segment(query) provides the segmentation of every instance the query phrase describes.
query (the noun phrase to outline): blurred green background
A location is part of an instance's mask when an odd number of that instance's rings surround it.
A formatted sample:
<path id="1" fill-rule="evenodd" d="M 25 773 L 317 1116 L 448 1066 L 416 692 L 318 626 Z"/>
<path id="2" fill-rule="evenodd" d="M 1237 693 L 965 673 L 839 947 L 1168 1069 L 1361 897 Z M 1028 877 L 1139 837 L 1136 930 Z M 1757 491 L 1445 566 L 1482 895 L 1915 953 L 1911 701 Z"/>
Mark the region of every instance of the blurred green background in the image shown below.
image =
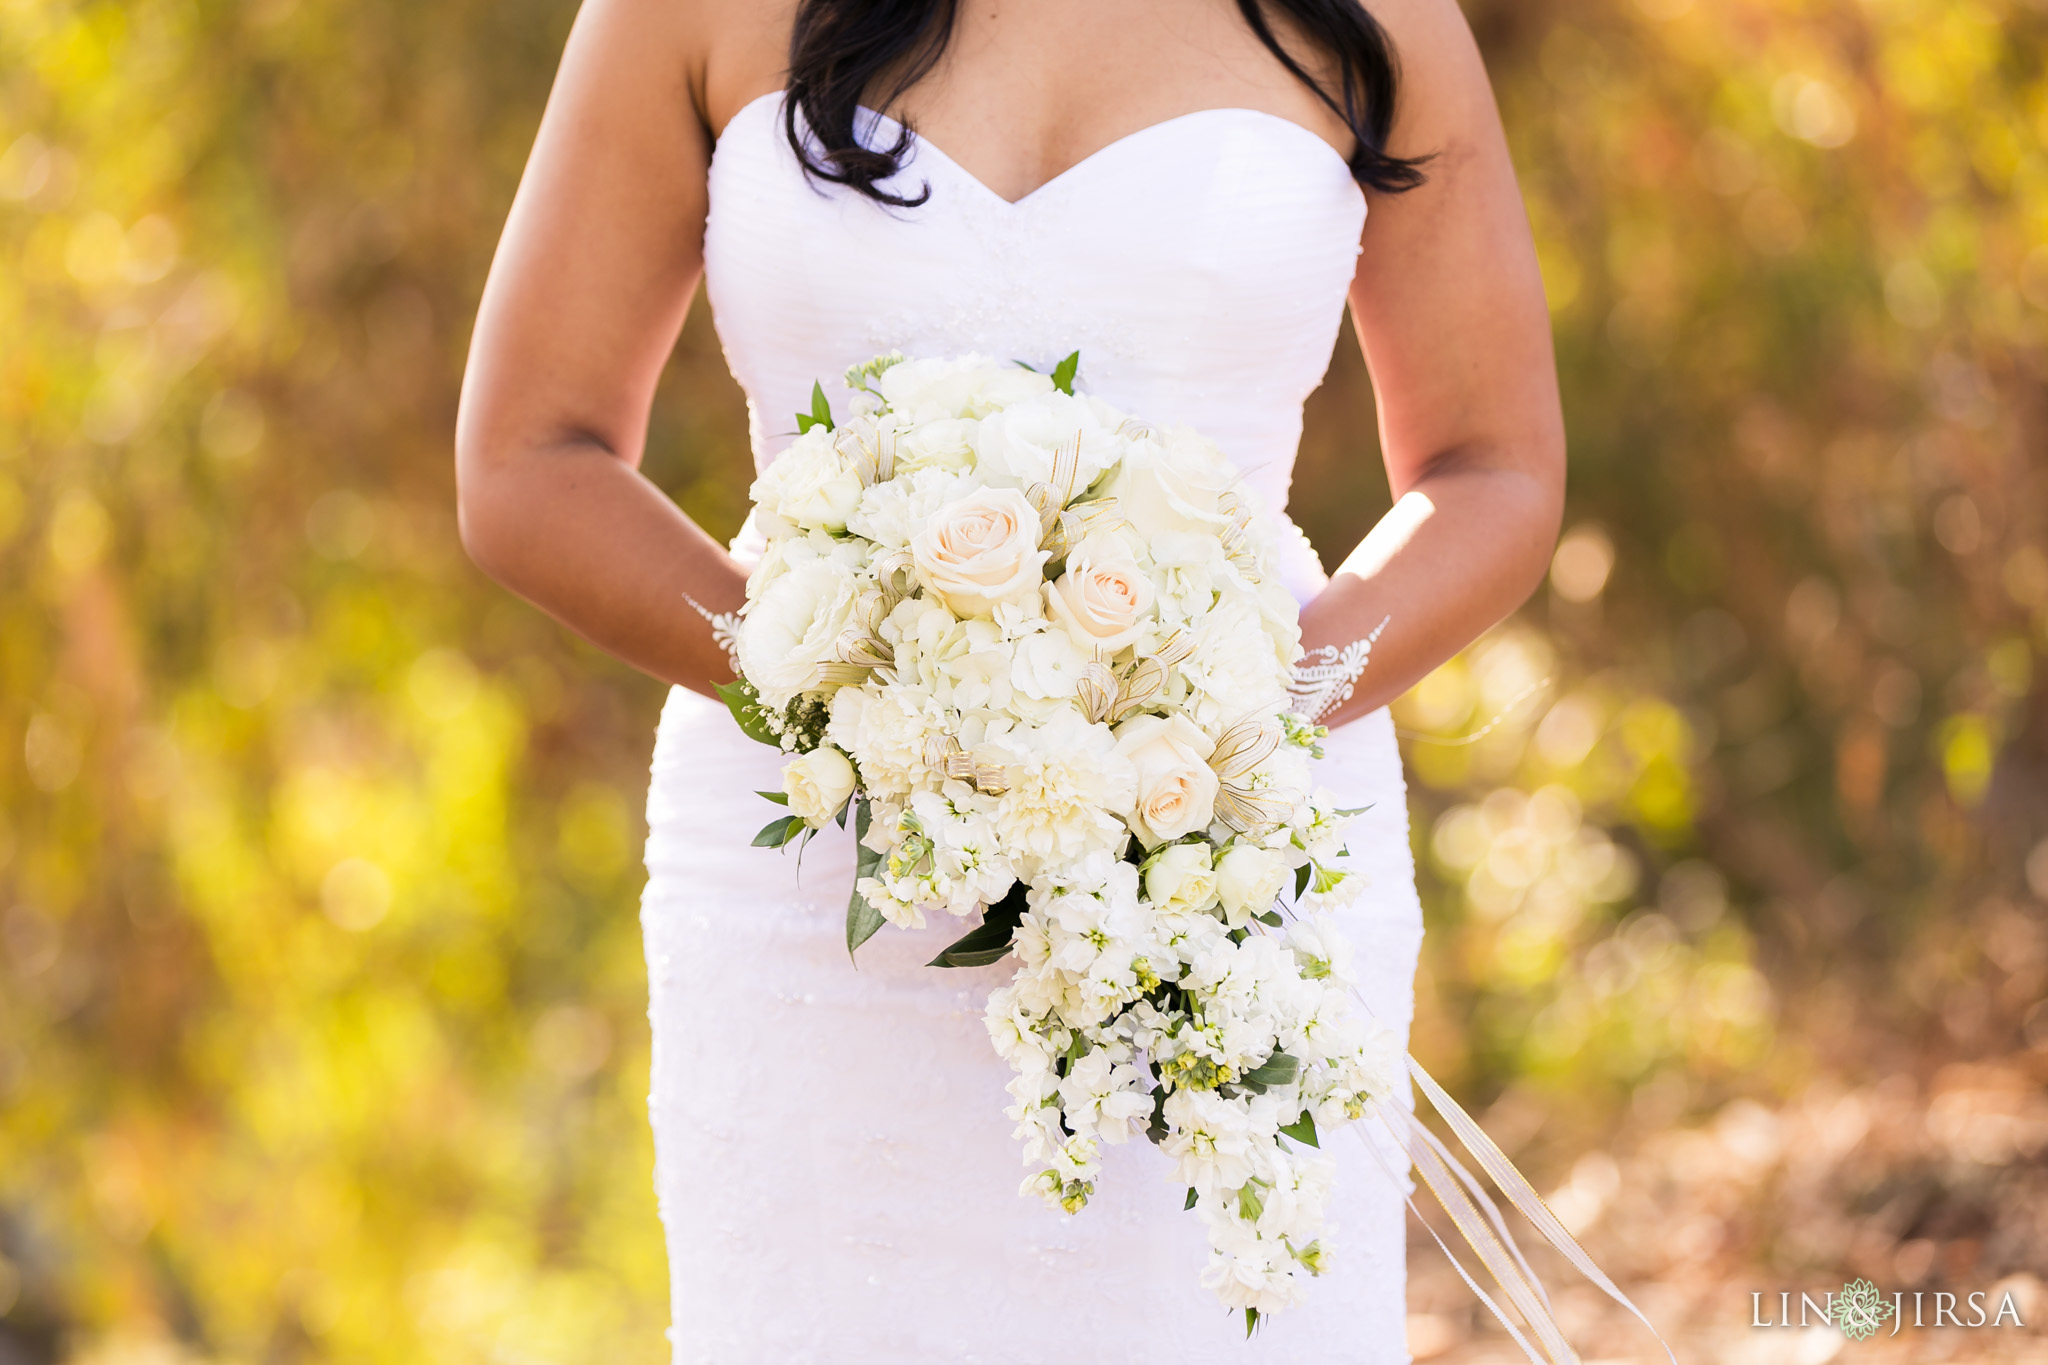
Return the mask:
<path id="1" fill-rule="evenodd" d="M 574 7 L 549 0 L 0 1 L 0 1362 L 660 1360 L 668 1306 L 644 1112 L 648 1043 L 636 907 L 643 779 L 661 693 L 482 580 L 456 545 L 449 460 L 455 396 L 475 301 Z M 1416 1049 L 1570 1208 L 1595 1250 L 1664 1285 L 1679 1318 L 1731 1293 L 1867 1272 L 1886 1287 L 1986 1286 L 2046 1265 L 2048 842 L 2048 7 L 2036 0 L 1470 0 L 1514 145 L 1552 299 L 1573 449 L 1570 514 L 1547 589 L 1402 701 L 1430 927 Z M 727 534 L 745 510 L 744 418 L 700 302 L 659 397 L 647 469 L 693 516 Z M 1599 1220 L 1619 1167 L 1688 1136 L 1764 1157 L 1686 1250 L 1603 1247 Z M 1367 387 L 1349 337 L 1311 409 L 1297 515 L 1334 560 L 1385 505 Z M 1803 1175 L 1787 1152 L 1812 1095 L 1858 1117 L 1839 1160 Z M 1419 1356 L 1462 1350 L 1470 1323 L 1448 1306 L 1421 1314 Z"/>

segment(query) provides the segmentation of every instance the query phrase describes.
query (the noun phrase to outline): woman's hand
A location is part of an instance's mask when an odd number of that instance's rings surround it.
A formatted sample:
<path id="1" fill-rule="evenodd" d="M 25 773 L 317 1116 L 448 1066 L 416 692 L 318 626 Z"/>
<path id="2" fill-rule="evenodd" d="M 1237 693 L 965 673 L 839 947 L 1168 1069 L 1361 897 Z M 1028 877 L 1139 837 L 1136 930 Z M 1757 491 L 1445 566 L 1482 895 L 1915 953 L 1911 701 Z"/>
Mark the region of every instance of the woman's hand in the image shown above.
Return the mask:
<path id="1" fill-rule="evenodd" d="M 456 437 L 460 525 L 465 546 L 483 570 L 593 642 L 653 675 L 703 692 L 732 673 L 693 599 L 710 612 L 731 612 L 743 601 L 745 572 L 639 471 L 652 395 L 700 277 L 710 149 L 702 54 L 732 26 L 708 0 L 588 0 L 577 19 L 483 295 L 465 379 Z M 713 105 L 733 108 L 734 94 L 720 88 L 710 95 Z"/>
<path id="2" fill-rule="evenodd" d="M 1343 562 L 1327 589 L 1303 611 L 1304 645 L 1342 647 L 1388 621 L 1351 699 L 1324 719 L 1339 724 L 1393 699 L 1520 604 L 1541 581 L 1554 545 L 1563 504 L 1565 445 L 1546 305 L 1530 232 L 1483 64 L 1455 0 L 1375 0 L 1371 7 L 1400 52 L 1403 77 L 1391 151 L 1406 156 L 1430 154 L 1427 183 L 1405 196 L 1373 195 L 1350 305 L 1378 400 L 1381 443 L 1396 505 Z"/>

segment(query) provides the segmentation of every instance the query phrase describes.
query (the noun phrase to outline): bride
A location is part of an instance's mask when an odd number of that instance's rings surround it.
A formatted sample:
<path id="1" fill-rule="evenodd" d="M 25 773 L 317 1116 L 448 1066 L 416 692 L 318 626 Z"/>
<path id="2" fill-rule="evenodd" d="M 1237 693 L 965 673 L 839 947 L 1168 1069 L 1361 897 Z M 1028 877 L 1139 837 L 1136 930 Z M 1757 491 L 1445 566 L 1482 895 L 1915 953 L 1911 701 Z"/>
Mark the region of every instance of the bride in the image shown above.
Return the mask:
<path id="1" fill-rule="evenodd" d="M 655 743 L 644 905 L 654 1047 L 651 1106 L 678 1362 L 1404 1361 L 1404 1198 L 1363 1143 L 1341 1146 L 1334 1256 L 1306 1306 L 1277 1316 L 1253 1338 L 1198 1285 L 1204 1240 L 1148 1143 L 1111 1147 L 1095 1201 L 1072 1219 L 1016 1194 L 1022 1170 L 1003 1112 L 1008 1071 L 988 1044 L 980 1003 L 1008 966 L 948 971 L 922 967 L 959 926 L 884 932 L 849 965 L 842 932 L 852 837 L 828 828 L 801 865 L 748 846 L 780 759 L 741 735 L 710 689 L 733 675 L 704 615 L 738 608 L 757 535 L 720 546 L 639 473 L 651 396 L 702 277 L 763 466 L 791 439 L 813 383 L 882 351 L 1015 358 L 1043 368 L 1078 347 L 1081 386 L 1140 418 L 1191 425 L 1218 443 L 1270 508 L 1286 506 L 1303 400 L 1324 375 L 1347 302 L 1374 381 L 1393 509 L 1327 578 L 1298 530 L 1280 526 L 1307 646 L 1344 646 L 1387 621 L 1352 698 L 1335 712 L 1317 779 L 1360 807 L 1349 849 L 1372 889 L 1344 915 L 1362 992 L 1379 1021 L 1406 1037 L 1420 934 L 1399 757 L 1384 704 L 1516 606 L 1540 579 L 1561 513 L 1564 447 L 1547 321 L 1532 245 L 1483 67 L 1453 0 L 1179 0 L 585 0 L 493 266 L 474 335 L 457 436 L 462 537 L 481 567 L 592 641 L 674 685 Z"/>

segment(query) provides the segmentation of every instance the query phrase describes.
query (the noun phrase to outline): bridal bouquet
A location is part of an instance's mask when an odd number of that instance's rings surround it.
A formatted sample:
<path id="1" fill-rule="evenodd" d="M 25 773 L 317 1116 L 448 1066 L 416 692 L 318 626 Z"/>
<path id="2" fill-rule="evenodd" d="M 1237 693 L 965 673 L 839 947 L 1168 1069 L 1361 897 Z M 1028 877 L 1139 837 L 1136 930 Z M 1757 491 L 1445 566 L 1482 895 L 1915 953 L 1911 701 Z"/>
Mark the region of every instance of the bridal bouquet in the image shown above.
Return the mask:
<path id="1" fill-rule="evenodd" d="M 733 633 L 740 680 L 725 691 L 743 729 L 793 755 L 771 800 L 788 808 L 755 841 L 784 846 L 852 813 L 860 848 L 846 931 L 850 951 L 887 923 L 921 928 L 932 914 L 981 919 L 932 964 L 977 967 L 1014 954 L 1016 973 L 987 1000 L 987 1030 L 1006 1063 L 1031 1194 L 1072 1213 L 1088 1203 L 1103 1148 L 1143 1132 L 1170 1157 L 1213 1249 L 1203 1282 L 1247 1319 L 1298 1303 L 1331 1254 L 1324 1209 L 1334 1170 L 1317 1138 L 1393 1095 L 1405 1074 L 1400 1047 L 1350 1008 L 1346 947 L 1323 912 L 1359 889 L 1339 864 L 1346 812 L 1308 777 L 1322 729 L 1291 711 L 1290 670 L 1301 654 L 1296 604 L 1277 582 L 1266 519 L 1216 448 L 1189 429 L 1153 429 L 1074 389 L 1074 355 L 1049 375 L 976 357 L 910 360 L 888 355 L 851 370 L 852 407 L 836 424 L 819 387 L 794 443 L 754 483 L 755 521 L 769 539 Z"/>

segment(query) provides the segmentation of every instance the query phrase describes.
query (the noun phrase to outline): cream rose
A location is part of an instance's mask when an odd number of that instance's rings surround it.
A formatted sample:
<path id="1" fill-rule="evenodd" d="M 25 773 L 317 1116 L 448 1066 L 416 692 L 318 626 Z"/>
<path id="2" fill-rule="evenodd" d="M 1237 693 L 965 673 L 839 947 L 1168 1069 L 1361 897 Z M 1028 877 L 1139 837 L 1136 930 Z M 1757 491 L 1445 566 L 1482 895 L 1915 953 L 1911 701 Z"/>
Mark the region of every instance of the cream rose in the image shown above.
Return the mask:
<path id="1" fill-rule="evenodd" d="M 949 608 L 960 617 L 991 617 L 997 604 L 1036 602 L 1048 553 L 1039 548 L 1041 525 L 1038 513 L 1015 489 L 978 489 L 939 508 L 912 539 L 910 548 L 918 579 Z"/>
<path id="2" fill-rule="evenodd" d="M 830 821 L 853 793 L 856 783 L 855 769 L 845 755 L 830 746 L 820 747 L 791 761 L 783 769 L 783 789 L 788 798 L 788 809 L 812 828 L 820 828 Z"/>
<path id="3" fill-rule="evenodd" d="M 1044 589 L 1048 616 L 1061 625 L 1078 645 L 1111 654 L 1129 644 L 1139 635 L 1157 597 L 1153 584 L 1130 556 L 1112 543 L 1090 539 L 1068 556 L 1066 571 Z"/>
<path id="4" fill-rule="evenodd" d="M 1216 898 L 1218 878 L 1212 866 L 1210 846 L 1200 843 L 1180 843 L 1165 848 L 1146 870 L 1144 880 L 1146 893 L 1153 904 L 1162 911 L 1197 911 L 1207 908 Z"/>
<path id="5" fill-rule="evenodd" d="M 1288 862 L 1277 853 L 1254 845 L 1236 844 L 1226 851 L 1216 863 L 1216 890 L 1228 924 L 1233 928 L 1240 927 L 1250 918 L 1270 909 L 1284 888 L 1290 869 Z"/>
<path id="6" fill-rule="evenodd" d="M 1136 834 L 1149 847 L 1206 827 L 1211 820 L 1219 782 L 1206 760 L 1214 750 L 1213 740 L 1183 716 L 1140 715 L 1117 728 L 1117 752 L 1132 764 L 1138 778 L 1135 804 L 1126 814 Z"/>

